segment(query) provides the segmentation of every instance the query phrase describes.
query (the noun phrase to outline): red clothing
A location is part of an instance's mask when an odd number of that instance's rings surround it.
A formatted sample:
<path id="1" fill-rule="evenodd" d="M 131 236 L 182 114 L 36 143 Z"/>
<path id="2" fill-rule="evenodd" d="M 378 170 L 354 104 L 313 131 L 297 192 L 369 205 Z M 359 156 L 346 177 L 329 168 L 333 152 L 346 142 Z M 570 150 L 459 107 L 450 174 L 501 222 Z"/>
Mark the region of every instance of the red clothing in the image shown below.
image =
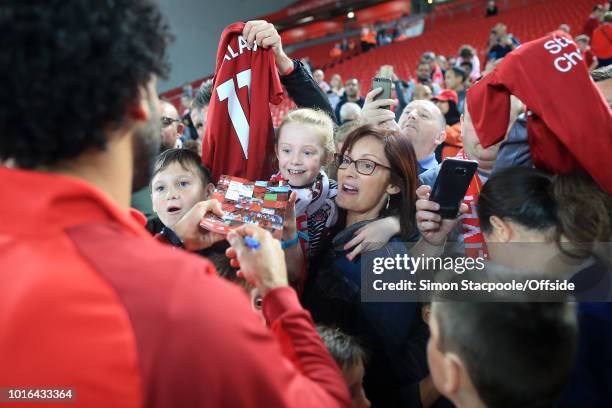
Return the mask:
<path id="1" fill-rule="evenodd" d="M 601 25 L 594 30 L 591 41 L 591 48 L 596 57 L 600 59 L 608 59 L 612 58 L 612 23 L 607 22 Z"/>
<path id="2" fill-rule="evenodd" d="M 0 385 L 20 387 L 74 387 L 77 394 L 73 407 L 167 407 L 350 406 L 350 399 L 340 372 L 318 337 L 308 313 L 301 308 L 293 289 L 282 288 L 271 291 L 264 300 L 264 313 L 274 328 L 273 332 L 265 328 L 253 313 L 246 295 L 237 287 L 217 277 L 211 262 L 159 243 L 130 215 L 121 211 L 98 190 L 78 179 L 45 173 L 0 168 L 0 188 L 11 193 L 9 198 L 0 202 L 0 359 Z M 285 354 L 299 362 L 300 373 L 281 353 L 281 345 Z M 24 403 L 23 407 L 41 405 Z"/>
<path id="3" fill-rule="evenodd" d="M 463 146 L 461 134 L 461 126 L 460 122 L 459 122 L 451 126 L 447 125 L 446 128 L 446 134 L 443 149 L 442 147 L 441 158 L 442 160 L 449 157 L 456 157 Z"/>
<path id="4" fill-rule="evenodd" d="M 592 37 L 593 31 L 599 26 L 600 22 L 599 18 L 595 15 L 591 15 L 587 20 L 584 25 L 583 28 L 583 34 L 588 35 L 586 36 Z"/>
<path id="5" fill-rule="evenodd" d="M 445 84 L 444 75 L 439 65 L 437 63 L 432 74 L 432 82 L 439 85 L 442 89 L 445 88 Z"/>
<path id="6" fill-rule="evenodd" d="M 207 125 L 202 147 L 203 164 L 211 169 L 215 182 L 223 174 L 245 178 L 251 180 L 267 180 L 272 174 L 272 161 L 274 153 L 274 136 L 269 104 L 279 104 L 282 100 L 283 90 L 275 64 L 273 52 L 254 46 L 251 51 L 242 35 L 245 23 L 234 23 L 227 27 L 222 33 L 217 54 L 216 71 L 213 84 L 213 92 L 209 108 Z"/>
<path id="7" fill-rule="evenodd" d="M 594 59 L 594 55 L 590 47 L 587 47 L 582 53 L 583 59 L 587 69 L 591 69 L 590 68 L 593 63 Z"/>
<path id="8" fill-rule="evenodd" d="M 607 193 L 612 193 L 612 174 L 609 170 L 609 161 L 612 156 L 612 114 L 605 99 L 591 79 L 580 54 L 570 37 L 555 34 L 524 44 L 505 57 L 495 70 L 469 89 L 467 93 L 467 104 L 475 129 L 484 148 L 501 141 L 507 132 L 510 107 L 510 95 L 516 95 L 532 113 L 528 119 L 528 140 L 534 164 L 552 173 L 565 173 L 573 171 L 586 171 Z"/>

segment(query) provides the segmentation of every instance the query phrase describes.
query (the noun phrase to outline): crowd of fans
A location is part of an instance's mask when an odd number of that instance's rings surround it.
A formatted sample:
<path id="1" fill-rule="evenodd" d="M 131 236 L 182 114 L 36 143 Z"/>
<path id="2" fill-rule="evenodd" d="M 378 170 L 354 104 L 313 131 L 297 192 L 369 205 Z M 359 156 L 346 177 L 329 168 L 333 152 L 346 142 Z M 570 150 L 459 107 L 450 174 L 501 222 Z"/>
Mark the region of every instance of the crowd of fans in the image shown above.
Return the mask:
<path id="1" fill-rule="evenodd" d="M 9 196 L 0 206 L 0 275 L 4 283 L 0 304 L 0 362 L 0 384 L 18 388 L 75 387 L 77 406 L 184 407 L 194 406 L 387 407 L 600 407 L 612 405 L 612 285 L 609 242 L 612 229 L 612 181 L 608 157 L 612 152 L 612 64 L 609 4 L 595 7 L 581 34 L 573 38 L 568 26 L 523 45 L 502 22 L 495 25 L 481 51 L 465 44 L 451 57 L 424 52 L 412 78 L 400 78 L 391 65 L 381 65 L 375 76 L 392 80 L 391 98 L 379 98 L 381 89 L 333 74 L 327 83 L 324 71 L 287 57 L 274 26 L 264 21 L 246 22 L 242 37 L 273 54 L 275 71 L 298 108 L 288 113 L 274 132 L 271 157 L 248 157 L 264 166 L 275 163 L 270 179 L 288 183 L 291 194 L 280 241 L 262 228 L 247 224 L 224 236 L 199 227 L 204 214 L 224 215 L 213 195 L 215 178 L 201 157 L 216 83 L 208 79 L 196 91 L 186 87 L 180 109 L 155 95 L 156 78 L 167 75 L 166 50 L 171 32 L 155 3 L 145 0 L 101 3 L 91 0 L 53 1 L 43 4 L 9 1 L 0 16 L 3 83 L 0 123 L 5 134 L 0 141 L 0 183 Z M 488 302 L 456 300 L 457 294 L 440 291 L 419 301 L 363 302 L 363 279 L 371 256 L 442 256 L 455 244 L 463 257 L 486 257 L 486 276 L 501 282 L 527 278 L 571 281 L 598 294 L 574 298 L 564 294 L 547 303 L 528 296 L 518 301 L 503 291 L 491 295 Z M 534 54 L 549 43 L 582 56 L 571 72 L 576 101 L 539 103 L 533 87 L 546 87 L 560 79 L 522 74 Z M 474 161 L 478 167 L 454 219 L 442 218 L 430 196 L 445 158 Z M 385 30 L 363 32 L 361 46 L 384 45 L 398 36 Z M 488 2 L 487 16 L 499 15 L 495 1 Z M 458 274 L 440 272 L 436 279 L 459 279 Z M 548 98 L 568 95 L 552 88 Z M 247 244 L 248 238 L 257 240 L 257 249 Z"/>

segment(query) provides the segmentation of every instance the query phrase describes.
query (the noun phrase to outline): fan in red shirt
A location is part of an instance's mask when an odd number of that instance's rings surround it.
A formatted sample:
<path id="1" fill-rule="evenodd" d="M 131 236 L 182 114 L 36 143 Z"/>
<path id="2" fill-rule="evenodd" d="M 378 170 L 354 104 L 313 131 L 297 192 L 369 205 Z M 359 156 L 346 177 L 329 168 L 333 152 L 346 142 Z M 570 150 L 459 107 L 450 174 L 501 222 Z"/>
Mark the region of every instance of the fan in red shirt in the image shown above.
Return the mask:
<path id="1" fill-rule="evenodd" d="M 282 100 L 283 89 L 275 65 L 273 51 L 249 43 L 248 39 L 243 37 L 244 23 L 233 23 L 222 32 L 217 55 L 216 71 L 213 84 L 213 92 L 208 114 L 208 120 L 202 150 L 203 163 L 211 169 L 215 182 L 223 173 L 252 180 L 267 180 L 272 174 L 272 159 L 274 150 L 274 136 L 270 111 L 268 103 L 279 104 Z"/>
<path id="2" fill-rule="evenodd" d="M 599 61 L 599 67 L 606 66 L 612 64 L 612 12 L 607 12 L 604 17 L 603 23 L 598 26 L 593 32 L 591 39 L 591 43 L 592 51 Z"/>

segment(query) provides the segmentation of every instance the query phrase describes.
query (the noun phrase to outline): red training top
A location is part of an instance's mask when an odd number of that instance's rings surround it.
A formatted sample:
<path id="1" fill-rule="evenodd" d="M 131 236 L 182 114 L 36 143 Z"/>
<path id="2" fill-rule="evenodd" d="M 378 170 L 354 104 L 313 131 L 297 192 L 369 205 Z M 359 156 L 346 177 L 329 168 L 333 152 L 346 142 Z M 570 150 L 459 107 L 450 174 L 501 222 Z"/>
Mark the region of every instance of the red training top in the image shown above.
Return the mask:
<path id="1" fill-rule="evenodd" d="M 532 113 L 528 118 L 528 140 L 534 164 L 552 173 L 559 174 L 582 170 L 589 174 L 607 193 L 612 193 L 612 174 L 609 170 L 609 161 L 612 156 L 612 114 L 605 99 L 590 77 L 579 50 L 569 36 L 556 33 L 525 44 L 506 56 L 492 72 L 470 88 L 467 93 L 467 105 L 478 137 L 485 148 L 498 142 L 504 138 L 508 127 L 510 107 L 510 95 L 516 95 Z"/>
<path id="2" fill-rule="evenodd" d="M 274 153 L 274 135 L 269 103 L 278 104 L 282 101 L 282 87 L 272 51 L 259 48 L 255 43 L 251 50 L 242 34 L 245 23 L 233 23 L 222 32 L 217 54 L 216 71 L 213 84 L 213 91 L 208 113 L 208 119 L 202 149 L 203 164 L 211 169 L 215 183 L 223 173 L 252 180 L 268 180 L 272 174 L 272 161 Z"/>
<path id="3" fill-rule="evenodd" d="M 264 313 L 274 330 L 265 328 L 254 314 L 245 293 L 236 286 L 216 276 L 213 265 L 205 259 L 159 243 L 130 215 L 121 211 L 101 192 L 79 179 L 45 173 L 0 168 L 0 187 L 11 195 L 0 203 L 0 338 L 0 386 L 39 388 L 73 387 L 76 399 L 70 407 L 319 407 L 351 406 L 348 392 L 339 370 L 317 335 L 309 314 L 300 305 L 294 291 L 288 287 L 272 290 L 264 300 Z M 19 406 L 40 406 L 39 402 Z"/>
<path id="4" fill-rule="evenodd" d="M 587 47 L 582 53 L 583 59 L 587 69 L 591 69 L 590 68 L 593 63 L 595 57 L 593 53 L 590 48 L 591 47 Z"/>

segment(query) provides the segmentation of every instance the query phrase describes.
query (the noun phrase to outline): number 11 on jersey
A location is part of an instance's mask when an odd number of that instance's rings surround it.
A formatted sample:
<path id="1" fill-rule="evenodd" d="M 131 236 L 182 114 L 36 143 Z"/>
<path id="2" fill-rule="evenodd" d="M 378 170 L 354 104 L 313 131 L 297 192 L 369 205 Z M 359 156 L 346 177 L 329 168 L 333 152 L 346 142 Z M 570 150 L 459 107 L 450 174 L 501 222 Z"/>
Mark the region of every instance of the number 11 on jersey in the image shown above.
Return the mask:
<path id="1" fill-rule="evenodd" d="M 250 127 L 243 108 L 240 103 L 235 87 L 233 77 L 218 86 L 216 90 L 219 100 L 220 101 L 228 100 L 228 110 L 231 123 L 235 130 L 242 148 L 245 158 L 248 159 L 248 151 Z M 251 68 L 238 73 L 236 76 L 236 81 L 238 85 L 238 89 L 242 88 L 246 86 L 248 90 L 249 103 L 250 103 L 251 87 Z"/>

